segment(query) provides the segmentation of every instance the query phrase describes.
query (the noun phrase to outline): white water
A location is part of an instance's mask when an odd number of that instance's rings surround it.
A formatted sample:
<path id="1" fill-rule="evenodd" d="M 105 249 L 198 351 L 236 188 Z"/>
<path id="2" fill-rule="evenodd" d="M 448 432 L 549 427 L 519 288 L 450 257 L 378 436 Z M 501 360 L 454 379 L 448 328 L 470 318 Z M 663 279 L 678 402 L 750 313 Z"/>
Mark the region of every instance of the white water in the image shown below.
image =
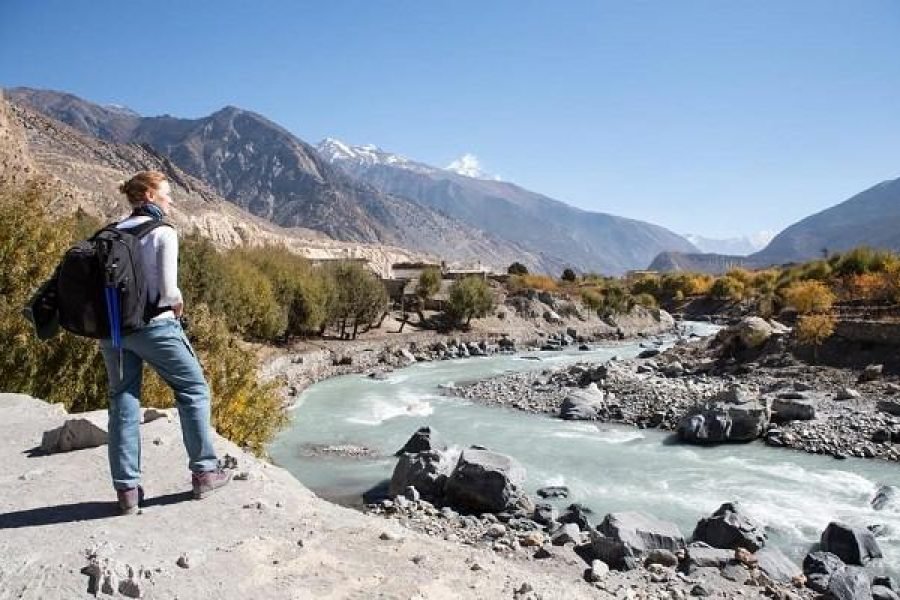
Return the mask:
<path id="1" fill-rule="evenodd" d="M 392 455 L 418 427 L 426 424 L 436 428 L 448 443 L 463 447 L 476 443 L 515 457 L 528 469 L 527 491 L 548 485 L 568 485 L 572 494 L 560 507 L 576 501 L 595 510 L 595 523 L 610 511 L 639 510 L 677 523 L 688 536 L 696 522 L 726 501 L 741 501 L 749 514 L 765 524 L 771 541 L 799 563 L 830 520 L 840 520 L 856 526 L 884 525 L 887 532 L 878 540 L 886 558 L 872 569 L 900 576 L 900 511 L 873 511 L 869 502 L 880 484 L 900 485 L 900 466 L 884 461 L 854 459 L 838 461 L 832 458 L 767 447 L 760 443 L 707 448 L 674 444 L 664 432 L 582 422 L 569 422 L 474 403 L 443 395 L 440 387 L 508 372 L 547 368 L 585 360 L 604 361 L 615 355 L 632 357 L 641 349 L 634 344 L 599 348 L 590 352 L 540 353 L 541 362 L 511 355 L 416 364 L 379 381 L 360 376 L 345 376 L 322 382 L 306 389 L 292 415 L 292 424 L 268 448 L 273 459 L 321 496 L 350 502 L 390 476 L 396 460 Z M 358 444 L 378 451 L 381 458 L 312 457 L 302 449 L 308 444 Z"/>

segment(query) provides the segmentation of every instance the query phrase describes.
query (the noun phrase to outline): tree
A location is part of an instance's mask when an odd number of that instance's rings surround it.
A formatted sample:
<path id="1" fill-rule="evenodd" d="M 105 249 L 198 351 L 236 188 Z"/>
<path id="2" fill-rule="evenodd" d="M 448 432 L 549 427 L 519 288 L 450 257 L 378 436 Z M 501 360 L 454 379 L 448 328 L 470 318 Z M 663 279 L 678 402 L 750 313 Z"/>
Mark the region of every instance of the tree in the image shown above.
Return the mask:
<path id="1" fill-rule="evenodd" d="M 817 361 L 817 355 L 818 347 L 833 334 L 836 322 L 834 316 L 829 314 L 809 314 L 801 317 L 798 321 L 795 328 L 795 334 L 797 339 L 800 343 L 812 346 L 813 350 L 813 360 Z"/>
<path id="2" fill-rule="evenodd" d="M 418 306 L 418 311 L 420 322 L 424 320 L 423 310 L 427 300 L 434 296 L 440 290 L 442 277 L 439 269 L 435 267 L 428 267 L 421 272 L 415 289 L 415 293 L 419 301 Z"/>
<path id="3" fill-rule="evenodd" d="M 745 287 L 742 281 L 729 276 L 724 276 L 715 280 L 715 281 L 710 289 L 710 293 L 713 297 L 724 300 L 738 301 L 743 298 Z"/>
<path id="4" fill-rule="evenodd" d="M 525 275 L 529 273 L 528 269 L 521 263 L 516 261 L 511 264 L 507 269 L 507 273 L 511 275 Z"/>
<path id="5" fill-rule="evenodd" d="M 480 318 L 487 315 L 493 307 L 494 303 L 490 288 L 483 279 L 475 276 L 469 276 L 454 282 L 450 289 L 447 314 L 457 323 L 463 323 L 468 326 L 472 318 Z"/>
<path id="6" fill-rule="evenodd" d="M 354 262 L 341 262 L 331 267 L 330 275 L 333 279 L 335 294 L 329 302 L 329 322 L 340 327 L 341 337 L 345 337 L 347 327 L 353 325 L 351 338 L 356 339 L 360 325 L 369 326 L 386 310 L 388 303 L 388 296 L 383 284 L 371 271 Z"/>
<path id="7" fill-rule="evenodd" d="M 575 272 L 570 268 L 566 268 L 563 272 L 561 278 L 564 281 L 570 282 L 574 282 L 577 280 L 577 276 Z"/>
<path id="8" fill-rule="evenodd" d="M 801 315 L 826 313 L 830 311 L 835 299 L 834 295 L 826 285 L 819 281 L 813 280 L 796 281 L 783 290 L 782 295 L 786 303 L 795 308 Z"/>

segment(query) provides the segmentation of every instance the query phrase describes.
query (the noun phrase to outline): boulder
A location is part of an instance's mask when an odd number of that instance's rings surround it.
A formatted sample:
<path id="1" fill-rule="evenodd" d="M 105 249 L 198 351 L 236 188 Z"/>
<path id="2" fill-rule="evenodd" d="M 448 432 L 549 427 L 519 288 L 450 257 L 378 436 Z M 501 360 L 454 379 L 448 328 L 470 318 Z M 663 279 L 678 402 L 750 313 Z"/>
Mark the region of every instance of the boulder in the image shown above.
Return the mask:
<path id="1" fill-rule="evenodd" d="M 687 561 L 689 569 L 713 567 L 720 568 L 733 561 L 734 557 L 734 553 L 732 550 L 702 546 L 694 546 L 692 545 L 687 548 Z"/>
<path id="2" fill-rule="evenodd" d="M 42 452 L 49 454 L 67 452 L 76 450 L 97 447 L 108 443 L 108 431 L 86 418 L 68 419 L 60 427 L 44 432 L 40 447 Z"/>
<path id="3" fill-rule="evenodd" d="M 536 503 L 532 518 L 536 522 L 547 527 L 552 526 L 559 519 L 559 514 L 556 508 L 551 503 Z"/>
<path id="4" fill-rule="evenodd" d="M 537 490 L 536 493 L 540 498 L 568 498 L 569 494 L 569 488 L 565 486 L 547 486 Z"/>
<path id="5" fill-rule="evenodd" d="M 879 364 L 870 364 L 863 370 L 858 379 L 859 383 L 869 382 L 881 379 L 883 372 L 883 365 Z"/>
<path id="6" fill-rule="evenodd" d="M 582 372 L 579 379 L 578 384 L 581 387 L 586 387 L 593 383 L 598 384 L 604 381 L 608 376 L 608 367 L 605 365 L 597 365 L 595 366 L 586 368 Z"/>
<path id="7" fill-rule="evenodd" d="M 845 568 L 843 561 L 836 555 L 829 552 L 818 551 L 807 554 L 803 563 L 803 572 L 807 577 L 807 585 L 812 589 L 824 594 L 827 590 L 833 575 L 837 572 Z"/>
<path id="8" fill-rule="evenodd" d="M 574 503 L 567 507 L 567 509 L 562 513 L 558 519 L 559 523 L 571 523 L 577 525 L 581 531 L 590 531 L 592 528 L 589 516 L 591 511 L 580 504 Z"/>
<path id="9" fill-rule="evenodd" d="M 637 512 L 622 512 L 608 514 L 600 525 L 591 534 L 591 551 L 594 557 L 604 561 L 611 567 L 619 569 L 631 569 L 639 567 L 650 551 L 657 549 L 668 550 L 675 553 L 685 548 L 685 540 L 677 525 Z"/>
<path id="10" fill-rule="evenodd" d="M 397 351 L 396 355 L 403 361 L 409 364 L 416 362 L 415 356 L 406 348 L 402 348 Z"/>
<path id="11" fill-rule="evenodd" d="M 543 314 L 544 320 L 552 324 L 562 324 L 562 319 L 559 314 L 552 310 L 546 310 Z"/>
<path id="12" fill-rule="evenodd" d="M 900 600 L 900 595 L 899 595 L 889 588 L 885 586 L 873 585 L 871 589 L 872 591 L 872 600 Z"/>
<path id="13" fill-rule="evenodd" d="M 772 400 L 771 410 L 777 415 L 777 419 L 781 421 L 800 420 L 811 420 L 815 418 L 816 413 L 814 400 L 806 399 L 788 398 L 778 397 Z"/>
<path id="14" fill-rule="evenodd" d="M 879 411 L 895 416 L 900 416 L 900 401 L 894 400 L 881 400 L 877 402 L 876 406 Z"/>
<path id="15" fill-rule="evenodd" d="M 765 432 L 769 421 L 769 414 L 766 407 L 756 402 L 744 404 L 732 404 L 720 402 L 709 402 L 692 407 L 682 418 L 676 431 L 680 440 L 691 443 L 747 442 L 758 438 Z"/>
<path id="16" fill-rule="evenodd" d="M 862 568 L 856 567 L 847 567 L 835 573 L 831 578 L 827 592 L 828 595 L 835 600 L 872 600 L 872 592 L 868 574 Z"/>
<path id="17" fill-rule="evenodd" d="M 890 485 L 882 485 L 877 491 L 871 502 L 872 508 L 876 510 L 882 510 L 886 508 L 893 507 L 900 509 L 900 488 Z"/>
<path id="18" fill-rule="evenodd" d="M 782 583 L 791 583 L 794 578 L 802 574 L 802 569 L 794 563 L 778 549 L 770 547 L 759 550 L 756 554 L 757 564 L 759 569 L 772 580 Z"/>
<path id="19" fill-rule="evenodd" d="M 837 555 L 843 562 L 849 565 L 857 565 L 861 566 L 873 558 L 882 558 L 882 553 L 872 532 L 863 528 L 854 528 L 842 523 L 831 522 L 821 535 L 820 546 L 821 550 Z"/>
<path id="20" fill-rule="evenodd" d="M 856 390 L 849 387 L 842 387 L 835 395 L 835 400 L 842 401 L 860 398 L 861 394 Z"/>
<path id="21" fill-rule="evenodd" d="M 513 458 L 502 454 L 489 451 L 469 448 L 462 452 L 456 465 L 446 482 L 445 491 L 445 500 L 453 506 L 476 512 L 500 512 L 516 505 L 521 499 L 523 495 L 520 488 L 525 479 L 525 469 Z"/>
<path id="22" fill-rule="evenodd" d="M 552 544 L 556 546 L 561 546 L 570 543 L 577 544 L 581 543 L 581 531 L 576 524 L 570 523 L 566 523 L 561 525 L 551 533 L 550 539 Z"/>
<path id="23" fill-rule="evenodd" d="M 734 503 L 725 503 L 709 517 L 701 520 L 697 525 L 693 533 L 693 539 L 705 542 L 714 548 L 734 549 L 745 548 L 752 552 L 756 552 L 765 545 L 766 535 L 763 526 L 741 512 L 739 506 Z"/>
<path id="24" fill-rule="evenodd" d="M 453 469 L 453 465 L 450 458 L 443 452 L 431 450 L 417 453 L 402 453 L 392 475 L 389 486 L 389 493 L 393 497 L 404 493 L 408 487 L 412 486 L 420 493 L 421 497 L 433 502 L 442 500 L 448 478 Z"/>
<path id="25" fill-rule="evenodd" d="M 655 357 L 661 353 L 660 349 L 654 348 L 650 348 L 652 349 L 647 349 L 642 351 L 638 354 L 637 358 L 642 359 L 647 359 Z"/>
<path id="26" fill-rule="evenodd" d="M 745 317 L 735 324 L 724 328 L 717 334 L 717 339 L 724 347 L 737 346 L 746 349 L 757 349 L 762 347 L 778 330 L 765 320 L 759 317 Z"/>
<path id="27" fill-rule="evenodd" d="M 601 409 L 603 408 L 604 394 L 593 385 L 593 388 L 577 389 L 569 391 L 561 404 L 560 409 L 559 417 L 566 420 L 591 420 L 597 418 Z"/>
<path id="28" fill-rule="evenodd" d="M 741 405 L 753 403 L 759 401 L 759 395 L 753 392 L 743 385 L 737 384 L 732 384 L 724 390 L 718 393 L 713 399 L 714 402 L 719 403 Z"/>
<path id="29" fill-rule="evenodd" d="M 395 453 L 395 457 L 405 453 L 417 453 L 427 451 L 441 451 L 447 448 L 437 431 L 428 426 L 423 426 L 417 430 L 404 445 L 404 446 Z"/>

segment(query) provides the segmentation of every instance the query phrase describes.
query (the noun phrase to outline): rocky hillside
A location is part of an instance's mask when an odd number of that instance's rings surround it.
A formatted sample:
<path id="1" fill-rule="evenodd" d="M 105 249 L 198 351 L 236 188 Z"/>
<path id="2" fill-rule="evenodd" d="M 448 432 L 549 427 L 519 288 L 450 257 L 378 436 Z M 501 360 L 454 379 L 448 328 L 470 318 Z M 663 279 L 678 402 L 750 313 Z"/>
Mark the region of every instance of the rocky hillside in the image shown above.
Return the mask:
<path id="1" fill-rule="evenodd" d="M 285 227 L 302 227 L 319 231 L 339 240 L 401 246 L 415 251 L 431 253 L 453 261 L 472 261 L 486 257 L 499 268 L 515 260 L 535 261 L 529 252 L 507 241 L 500 240 L 454 218 L 404 197 L 385 193 L 358 181 L 323 160 L 313 148 L 278 125 L 253 112 L 227 107 L 201 119 L 183 119 L 170 116 L 143 117 L 122 109 L 103 107 L 68 94 L 50 91 L 16 88 L 8 91 L 10 100 L 70 125 L 91 137 L 115 143 L 138 143 L 152 148 L 187 173 L 206 183 L 221 196 L 253 214 Z"/>
<path id="2" fill-rule="evenodd" d="M 250 214 L 222 198 L 208 185 L 183 171 L 170 160 L 147 145 L 113 143 L 86 135 L 64 124 L 20 105 L 11 105 L 0 99 L 0 161 L 2 178 L 20 182 L 38 177 L 50 188 L 56 211 L 69 212 L 79 209 L 106 221 L 120 217 L 128 210 L 117 190 L 117 183 L 140 169 L 156 169 L 165 172 L 173 183 L 175 202 L 172 218 L 183 233 L 197 232 L 224 248 L 246 243 L 253 245 L 268 243 L 280 244 L 311 258 L 333 258 L 360 257 L 369 259 L 376 268 L 385 272 L 392 262 L 422 258 L 424 253 L 414 253 L 396 247 L 335 241 L 320 232 L 296 228 L 285 229 Z"/>
<path id="3" fill-rule="evenodd" d="M 370 146 L 351 146 L 329 138 L 319 144 L 318 149 L 322 156 L 359 179 L 385 192 L 412 198 L 484 231 L 522 246 L 540 257 L 538 268 L 556 274 L 567 266 L 584 271 L 596 271 L 608 274 L 619 274 L 630 269 L 644 268 L 660 251 L 692 252 L 697 249 L 683 237 L 656 225 L 603 213 L 583 211 L 556 200 L 527 190 L 508 182 L 464 176 L 452 171 L 431 166 Z"/>
<path id="4" fill-rule="evenodd" d="M 752 261 L 744 256 L 725 255 L 710 253 L 695 253 L 663 252 L 656 256 L 648 268 L 652 271 L 665 272 L 702 272 L 714 274 L 722 274 L 733 268 L 742 267 L 746 268 L 753 266 Z"/>

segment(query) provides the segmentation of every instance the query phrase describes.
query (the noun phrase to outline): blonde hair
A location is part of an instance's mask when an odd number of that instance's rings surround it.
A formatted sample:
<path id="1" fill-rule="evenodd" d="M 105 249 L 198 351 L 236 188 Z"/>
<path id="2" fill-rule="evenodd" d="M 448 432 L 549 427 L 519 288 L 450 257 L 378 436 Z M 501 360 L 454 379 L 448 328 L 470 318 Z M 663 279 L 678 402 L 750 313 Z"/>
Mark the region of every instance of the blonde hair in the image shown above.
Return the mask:
<path id="1" fill-rule="evenodd" d="M 130 204 L 134 206 L 138 206 L 147 202 L 146 193 L 151 190 L 158 190 L 163 182 L 167 182 L 167 178 L 161 171 L 141 171 L 136 174 L 130 179 L 119 184 L 119 192 L 126 196 Z"/>

